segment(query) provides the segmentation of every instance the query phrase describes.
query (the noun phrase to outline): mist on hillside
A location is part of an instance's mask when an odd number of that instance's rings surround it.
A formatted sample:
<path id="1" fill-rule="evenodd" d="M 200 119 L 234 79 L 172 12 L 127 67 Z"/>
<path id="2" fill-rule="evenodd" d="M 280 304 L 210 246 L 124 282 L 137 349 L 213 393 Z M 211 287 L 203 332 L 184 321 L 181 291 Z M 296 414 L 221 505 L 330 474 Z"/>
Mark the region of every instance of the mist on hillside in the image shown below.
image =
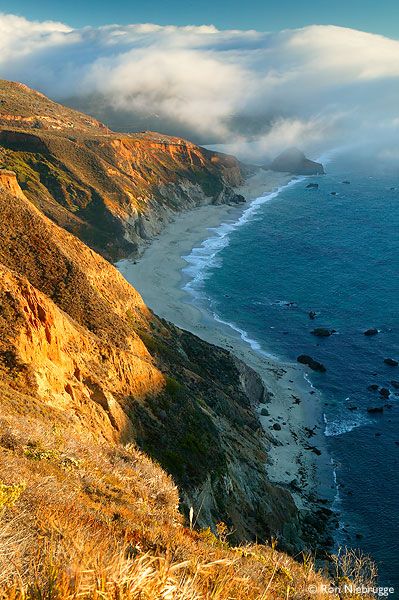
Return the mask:
<path id="1" fill-rule="evenodd" d="M 117 130 L 131 131 L 149 129 L 187 137 L 201 144 L 220 144 L 243 159 L 261 163 L 288 146 L 298 145 L 315 158 L 330 152 L 342 151 L 395 165 L 399 163 L 399 111 L 397 101 L 399 93 L 399 42 L 382 36 L 333 26 L 315 26 L 272 33 L 252 31 L 219 31 L 214 26 L 192 27 L 159 26 L 151 24 L 74 29 L 65 24 L 53 22 L 32 22 L 20 17 L 2 14 L 0 18 L 0 74 L 3 78 L 21 81 L 56 99 L 96 116 Z"/>

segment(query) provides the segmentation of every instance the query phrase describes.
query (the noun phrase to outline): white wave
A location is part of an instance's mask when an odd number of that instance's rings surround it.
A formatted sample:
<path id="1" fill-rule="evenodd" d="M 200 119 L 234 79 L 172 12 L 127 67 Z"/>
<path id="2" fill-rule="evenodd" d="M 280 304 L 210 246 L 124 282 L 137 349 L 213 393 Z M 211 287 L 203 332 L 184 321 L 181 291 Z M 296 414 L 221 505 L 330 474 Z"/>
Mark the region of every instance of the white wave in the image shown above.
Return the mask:
<path id="1" fill-rule="evenodd" d="M 182 257 L 189 265 L 183 269 L 184 273 L 190 277 L 190 281 L 184 285 L 183 289 L 189 292 L 193 295 L 197 295 L 199 289 L 207 277 L 208 273 L 211 268 L 220 267 L 221 263 L 218 259 L 218 255 L 222 249 L 228 246 L 230 241 L 230 236 L 235 230 L 251 221 L 263 204 L 277 197 L 282 191 L 291 187 L 299 182 L 304 180 L 306 177 L 297 177 L 286 184 L 252 201 L 236 222 L 226 222 L 215 228 L 208 228 L 212 235 L 201 243 L 201 246 L 193 248 L 190 254 Z"/>
<path id="2" fill-rule="evenodd" d="M 251 347 L 255 351 L 267 358 L 271 358 L 276 359 L 276 356 L 263 350 L 260 344 L 255 340 L 249 337 L 249 334 L 244 330 L 238 327 L 238 326 L 231 322 L 226 321 L 222 319 L 213 311 L 213 318 L 218 322 L 229 327 L 235 331 L 240 334 L 241 339 Z"/>
<path id="3" fill-rule="evenodd" d="M 316 389 L 312 382 L 311 381 L 309 375 L 306 373 L 304 373 L 304 378 L 305 380 L 314 391 Z"/>
<path id="4" fill-rule="evenodd" d="M 328 437 L 333 437 L 345 434 L 350 432 L 354 429 L 360 427 L 365 426 L 371 423 L 372 421 L 362 414 L 356 415 L 356 417 L 352 417 L 329 421 L 324 413 L 323 415 L 325 426 L 324 434 Z"/>
<path id="5" fill-rule="evenodd" d="M 248 207 L 244 211 L 237 221 L 230 223 L 223 223 L 219 226 L 215 228 L 208 228 L 213 235 L 202 242 L 201 246 L 192 249 L 191 254 L 182 257 L 189 264 L 182 271 L 191 278 L 182 288 L 196 298 L 200 298 L 204 299 L 204 294 L 200 291 L 203 283 L 209 275 L 210 268 L 220 267 L 222 264 L 218 256 L 221 250 L 229 245 L 230 236 L 235 230 L 251 221 L 263 204 L 275 198 L 284 190 L 289 188 L 305 179 L 305 177 L 296 177 L 286 184 L 252 201 Z M 212 312 L 213 318 L 218 322 L 229 327 L 239 334 L 242 340 L 246 343 L 255 351 L 267 358 L 277 358 L 272 354 L 268 353 L 262 349 L 260 343 L 249 337 L 249 334 L 234 323 L 225 321 L 215 312 Z"/>
<path id="6" fill-rule="evenodd" d="M 338 509 L 338 507 L 341 502 L 340 490 L 340 486 L 337 479 L 337 468 L 333 459 L 331 457 L 330 461 L 333 468 L 333 480 L 336 492 L 334 497 L 333 504 L 333 509 L 335 513 Z"/>

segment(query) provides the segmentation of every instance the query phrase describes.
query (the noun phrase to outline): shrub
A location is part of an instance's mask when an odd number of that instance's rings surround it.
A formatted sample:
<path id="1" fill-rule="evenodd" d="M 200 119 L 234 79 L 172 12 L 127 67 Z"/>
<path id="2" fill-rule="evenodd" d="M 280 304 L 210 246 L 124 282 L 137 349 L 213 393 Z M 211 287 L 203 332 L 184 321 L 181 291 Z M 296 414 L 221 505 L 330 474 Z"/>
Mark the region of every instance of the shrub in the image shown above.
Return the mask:
<path id="1" fill-rule="evenodd" d="M 1 512 L 4 508 L 12 506 L 18 499 L 25 489 L 26 486 L 25 483 L 7 485 L 0 482 L 0 510 Z"/>

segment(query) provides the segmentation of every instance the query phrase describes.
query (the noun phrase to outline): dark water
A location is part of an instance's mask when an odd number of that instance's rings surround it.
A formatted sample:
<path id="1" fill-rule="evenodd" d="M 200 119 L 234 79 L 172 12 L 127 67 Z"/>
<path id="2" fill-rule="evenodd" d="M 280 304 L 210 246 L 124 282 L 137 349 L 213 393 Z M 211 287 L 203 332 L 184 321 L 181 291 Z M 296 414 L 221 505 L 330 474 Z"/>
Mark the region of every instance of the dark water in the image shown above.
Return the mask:
<path id="1" fill-rule="evenodd" d="M 341 514 L 342 529 L 337 533 L 337 543 L 361 548 L 372 555 L 379 565 L 380 584 L 396 586 L 399 598 L 399 392 L 390 382 L 399 379 L 399 367 L 389 367 L 382 361 L 387 357 L 399 359 L 399 287 L 398 283 L 399 251 L 399 175 L 384 173 L 374 174 L 367 169 L 343 167 L 337 160 L 328 165 L 328 176 L 298 181 L 247 212 L 239 223 L 221 226 L 201 248 L 195 249 L 189 259 L 189 275 L 195 278 L 188 287 L 220 318 L 238 328 L 253 345 L 293 360 L 300 354 L 307 353 L 326 365 L 327 373 L 311 375 L 312 382 L 324 392 L 327 441 L 335 464 L 339 489 L 335 507 Z M 373 383 L 389 388 L 392 393 L 388 401 L 366 388 Z M 313 327 L 326 327 L 336 330 L 336 334 L 323 339 L 310 335 Z M 366 408 L 385 405 L 383 414 L 369 414 Z M 370 327 L 379 328 L 378 336 L 366 337 L 363 332 Z M 319 190 L 307 190 L 306 185 L 311 181 L 319 183 Z M 317 313 L 316 320 L 310 320 L 308 314 L 311 309 Z"/>

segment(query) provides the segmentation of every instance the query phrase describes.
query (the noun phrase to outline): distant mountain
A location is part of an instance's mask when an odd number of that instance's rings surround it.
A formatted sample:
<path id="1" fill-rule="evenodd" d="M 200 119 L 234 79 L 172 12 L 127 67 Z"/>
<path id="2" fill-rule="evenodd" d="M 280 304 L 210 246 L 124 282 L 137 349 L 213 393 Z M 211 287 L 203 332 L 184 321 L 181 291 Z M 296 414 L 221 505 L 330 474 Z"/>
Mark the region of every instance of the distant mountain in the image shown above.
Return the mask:
<path id="1" fill-rule="evenodd" d="M 315 175 L 324 174 L 324 168 L 322 164 L 308 159 L 303 152 L 296 148 L 288 148 L 273 160 L 269 168 L 275 171 L 284 172 L 300 175 Z"/>

